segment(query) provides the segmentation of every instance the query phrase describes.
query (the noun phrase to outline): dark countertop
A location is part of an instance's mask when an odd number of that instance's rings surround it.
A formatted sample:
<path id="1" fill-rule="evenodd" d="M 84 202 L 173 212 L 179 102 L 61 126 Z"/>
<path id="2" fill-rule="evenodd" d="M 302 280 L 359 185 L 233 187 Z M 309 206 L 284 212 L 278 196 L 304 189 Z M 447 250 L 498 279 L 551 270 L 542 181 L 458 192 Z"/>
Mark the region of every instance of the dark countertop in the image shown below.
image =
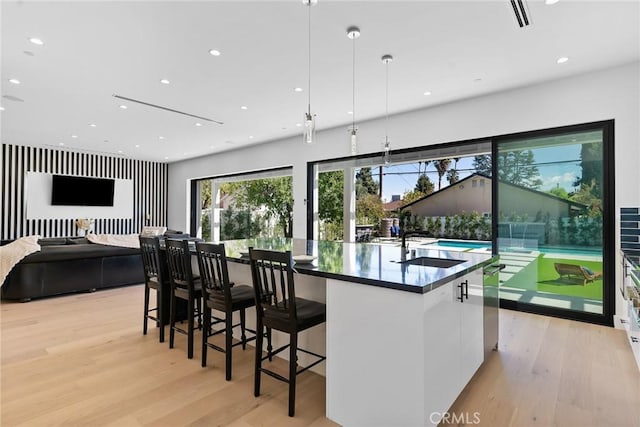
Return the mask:
<path id="1" fill-rule="evenodd" d="M 311 264 L 295 264 L 294 268 L 300 274 L 304 274 L 417 293 L 426 293 L 454 279 L 491 263 L 493 257 L 488 253 L 480 253 L 425 249 L 413 246 L 411 248 L 416 250 L 415 257 L 427 257 L 465 260 L 464 262 L 449 268 L 438 268 L 398 263 L 401 259 L 401 249 L 399 245 L 380 245 L 368 243 L 347 243 L 324 241 L 311 241 L 300 239 L 271 238 L 224 241 L 228 261 L 249 264 L 248 253 L 249 247 L 282 251 L 291 250 L 293 256 L 306 254 L 317 257 Z M 411 259 L 410 254 L 406 254 L 406 259 Z"/>

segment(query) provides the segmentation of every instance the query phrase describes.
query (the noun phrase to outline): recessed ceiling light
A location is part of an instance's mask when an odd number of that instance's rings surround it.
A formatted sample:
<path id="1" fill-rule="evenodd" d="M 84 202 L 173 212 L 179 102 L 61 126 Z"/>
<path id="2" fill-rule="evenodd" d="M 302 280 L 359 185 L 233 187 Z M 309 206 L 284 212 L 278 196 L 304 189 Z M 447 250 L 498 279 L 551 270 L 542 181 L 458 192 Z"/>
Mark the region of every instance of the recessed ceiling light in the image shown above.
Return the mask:
<path id="1" fill-rule="evenodd" d="M 162 79 L 161 78 L 160 83 L 167 85 L 170 84 L 170 81 L 167 79 Z"/>
<path id="2" fill-rule="evenodd" d="M 297 92 L 302 92 L 303 90 L 302 88 L 298 87 L 294 88 L 294 91 Z"/>
<path id="3" fill-rule="evenodd" d="M 566 63 L 569 59 L 568 57 L 561 57 L 557 59 L 557 63 L 560 64 Z"/>
<path id="4" fill-rule="evenodd" d="M 121 153 L 122 153 L 122 150 L 119 150 L 116 152 Z"/>
<path id="5" fill-rule="evenodd" d="M 349 115 L 353 115 L 353 111 L 348 111 L 347 114 Z"/>
<path id="6" fill-rule="evenodd" d="M 96 126 L 96 124 L 92 123 L 90 124 L 89 125 L 89 126 L 95 128 Z"/>
<path id="7" fill-rule="evenodd" d="M 166 160 L 170 158 L 165 156 L 164 159 Z"/>
<path id="8" fill-rule="evenodd" d="M 125 105 L 120 105 L 119 108 L 122 109 L 126 109 L 129 108 Z"/>
<path id="9" fill-rule="evenodd" d="M 0 111 L 4 111 L 6 109 L 4 107 L 0 106 Z"/>
<path id="10" fill-rule="evenodd" d="M 59 146 L 64 146 L 64 144 L 65 143 L 61 142 L 60 141 Z"/>
<path id="11" fill-rule="evenodd" d="M 221 52 L 215 49 L 211 49 L 210 51 L 209 49 L 209 53 L 213 56 L 220 56 L 221 54 Z"/>
<path id="12" fill-rule="evenodd" d="M 252 139 L 255 137 L 252 135 L 251 135 L 247 138 Z"/>
<path id="13" fill-rule="evenodd" d="M 31 42 L 33 44 L 41 46 L 45 44 L 44 43 L 41 39 L 34 37 L 30 38 L 29 37 L 29 42 Z"/>
<path id="14" fill-rule="evenodd" d="M 71 138 L 75 138 L 73 139 L 78 138 L 78 136 L 74 134 L 73 135 L 72 133 Z"/>
<path id="15" fill-rule="evenodd" d="M 208 147 L 211 149 L 212 149 L 215 147 L 212 145 Z"/>
<path id="16" fill-rule="evenodd" d="M 137 144 L 136 143 L 135 148 L 139 148 L 140 146 L 141 145 Z"/>
<path id="17" fill-rule="evenodd" d="M 17 85 L 21 83 L 20 80 L 13 78 L 12 78 L 8 80 L 10 83 L 15 84 Z"/>
<path id="18" fill-rule="evenodd" d="M 246 106 L 241 106 L 240 108 L 243 110 L 247 110 L 249 108 Z"/>
<path id="19" fill-rule="evenodd" d="M 558 3 L 559 0 L 545 0 L 545 4 L 548 5 L 552 5 Z"/>
<path id="20" fill-rule="evenodd" d="M 300 127 L 303 125 L 300 123 L 296 123 L 296 127 Z"/>
<path id="21" fill-rule="evenodd" d="M 197 123 L 196 121 L 195 126 L 199 127 L 203 125 L 202 124 L 198 122 Z"/>
<path id="22" fill-rule="evenodd" d="M 423 95 L 428 96 L 430 96 L 432 94 L 431 91 L 425 91 Z"/>
<path id="23" fill-rule="evenodd" d="M 164 136 L 160 136 L 159 135 L 158 139 L 162 140 L 166 138 Z"/>

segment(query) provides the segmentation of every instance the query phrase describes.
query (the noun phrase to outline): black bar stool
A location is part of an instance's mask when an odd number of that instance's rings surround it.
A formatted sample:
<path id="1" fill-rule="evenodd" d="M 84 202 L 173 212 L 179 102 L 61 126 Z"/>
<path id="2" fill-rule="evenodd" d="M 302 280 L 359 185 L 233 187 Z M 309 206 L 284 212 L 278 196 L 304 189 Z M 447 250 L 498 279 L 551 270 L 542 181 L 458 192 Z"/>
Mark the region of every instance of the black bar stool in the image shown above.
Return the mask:
<path id="1" fill-rule="evenodd" d="M 256 344 L 254 396 L 260 396 L 260 376 L 262 372 L 289 384 L 289 392 L 288 415 L 293 417 L 295 410 L 295 400 L 296 376 L 326 359 L 327 357 L 299 348 L 297 344 L 298 333 L 326 321 L 326 308 L 325 304 L 296 297 L 291 252 L 279 252 L 249 248 L 253 285 L 256 299 L 257 323 L 256 330 L 262 331 L 264 327 L 281 331 L 289 334 L 289 344 L 268 352 L 266 356 L 262 355 L 263 334 L 258 334 Z M 288 378 L 261 366 L 263 361 L 282 351 L 289 347 L 289 374 Z M 314 356 L 318 359 L 306 367 L 298 369 L 297 362 L 297 350 Z"/>
<path id="2" fill-rule="evenodd" d="M 246 308 L 255 306 L 255 295 L 252 287 L 245 285 L 234 286 L 229 279 L 227 261 L 224 244 L 201 243 L 197 242 L 196 249 L 201 281 L 204 306 L 204 312 L 202 340 L 202 368 L 207 365 L 207 351 L 209 347 L 225 354 L 226 380 L 230 380 L 232 375 L 232 348 L 238 345 L 242 345 L 242 350 L 246 349 L 246 342 L 256 339 L 254 330 L 246 329 Z M 222 333 L 225 333 L 225 348 L 209 343 L 208 338 Z M 239 342 L 232 344 L 233 328 L 238 326 L 241 328 L 241 338 Z M 233 324 L 232 317 L 234 311 L 239 311 L 241 323 Z M 211 326 L 223 322 L 226 328 L 214 331 Z M 212 316 L 212 310 L 223 312 L 224 318 Z M 254 335 L 247 340 L 246 331 L 250 332 Z"/>
<path id="3" fill-rule="evenodd" d="M 141 253 L 143 264 L 145 281 L 143 335 L 147 335 L 148 323 L 149 319 L 156 322 L 156 325 L 160 328 L 159 335 L 159 342 L 164 342 L 165 309 L 163 302 L 163 287 L 167 287 L 166 290 L 170 286 L 167 275 L 166 266 L 161 261 L 159 239 L 158 237 L 147 237 L 139 236 Z M 150 290 L 152 289 L 156 290 L 156 308 L 149 308 Z M 155 311 L 155 315 L 151 314 Z"/>
<path id="4" fill-rule="evenodd" d="M 197 309 L 198 328 L 201 328 L 201 312 L 202 291 L 200 281 L 195 279 L 191 267 L 191 257 L 188 240 L 181 240 L 165 239 L 165 246 L 166 257 L 171 286 L 171 295 L 170 304 L 171 308 L 170 319 L 170 328 L 169 347 L 174 348 L 175 331 L 187 335 L 188 339 L 188 343 L 187 354 L 189 359 L 193 358 L 193 347 L 196 311 Z M 188 325 L 186 330 L 176 326 L 176 310 L 178 298 L 187 301 L 187 317 Z"/>

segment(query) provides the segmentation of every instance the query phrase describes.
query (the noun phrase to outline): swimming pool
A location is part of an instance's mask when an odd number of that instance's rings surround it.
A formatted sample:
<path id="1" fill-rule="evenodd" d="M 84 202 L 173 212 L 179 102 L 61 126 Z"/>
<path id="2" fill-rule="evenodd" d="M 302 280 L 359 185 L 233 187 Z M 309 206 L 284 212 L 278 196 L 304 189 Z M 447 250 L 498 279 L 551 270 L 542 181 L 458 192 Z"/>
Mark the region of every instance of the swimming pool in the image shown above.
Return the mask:
<path id="1" fill-rule="evenodd" d="M 426 246 L 452 247 L 462 248 L 475 249 L 483 249 L 488 248 L 489 250 L 492 246 L 490 242 L 463 241 L 451 240 L 441 239 Z"/>
<path id="2" fill-rule="evenodd" d="M 532 249 L 546 254 L 550 253 L 557 254 L 578 255 L 601 256 L 603 251 L 596 249 L 561 247 L 541 246 L 536 249 Z M 465 241 L 441 239 L 426 246 L 450 247 L 474 249 L 491 249 L 492 247 L 491 242 Z"/>

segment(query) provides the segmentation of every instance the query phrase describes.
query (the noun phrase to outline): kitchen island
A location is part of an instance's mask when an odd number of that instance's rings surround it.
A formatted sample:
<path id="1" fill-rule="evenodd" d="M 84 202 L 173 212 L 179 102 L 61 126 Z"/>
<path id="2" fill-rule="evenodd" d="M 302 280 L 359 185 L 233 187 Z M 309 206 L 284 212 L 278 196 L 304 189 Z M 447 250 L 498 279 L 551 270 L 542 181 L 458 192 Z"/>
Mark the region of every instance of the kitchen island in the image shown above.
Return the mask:
<path id="1" fill-rule="evenodd" d="M 295 264 L 297 296 L 323 301 L 327 303 L 327 323 L 300 335 L 300 347 L 327 354 L 326 368 L 315 371 L 326 376 L 326 416 L 343 426 L 413 426 L 436 425 L 484 360 L 487 343 L 483 331 L 484 307 L 483 268 L 494 261 L 490 253 L 446 251 L 417 248 L 409 254 L 402 254 L 400 246 L 282 239 L 225 241 L 231 278 L 235 282 L 251 283 L 247 254 L 249 247 L 277 250 L 291 250 L 294 255 L 308 255 L 315 258 L 310 264 Z M 300 364 L 306 363 L 301 354 Z"/>

